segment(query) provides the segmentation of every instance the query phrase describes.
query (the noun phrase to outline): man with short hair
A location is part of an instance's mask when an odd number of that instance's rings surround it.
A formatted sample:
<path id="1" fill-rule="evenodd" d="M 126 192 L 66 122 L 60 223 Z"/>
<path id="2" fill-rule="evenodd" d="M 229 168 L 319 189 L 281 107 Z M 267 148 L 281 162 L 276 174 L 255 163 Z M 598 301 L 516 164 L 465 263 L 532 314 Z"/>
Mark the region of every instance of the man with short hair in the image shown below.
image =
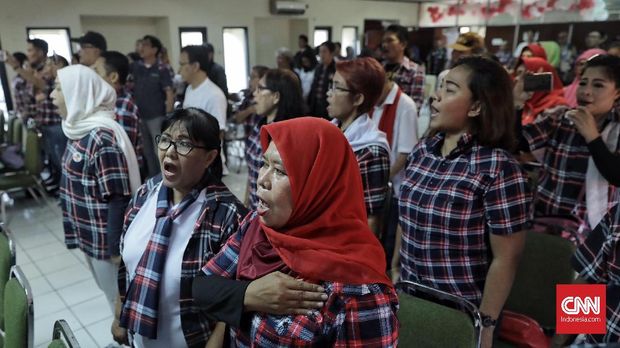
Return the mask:
<path id="1" fill-rule="evenodd" d="M 308 45 L 308 38 L 305 34 L 300 34 L 298 38 L 298 45 L 299 49 L 297 53 L 295 54 L 294 59 L 295 68 L 299 69 L 303 69 L 302 62 L 302 58 L 304 55 L 304 51 L 309 51 L 314 53 L 312 48 Z"/>
<path id="2" fill-rule="evenodd" d="M 75 39 L 71 39 L 72 42 L 77 42 L 80 46 L 79 55 L 80 59 L 79 60 L 80 64 L 91 67 L 95 64 L 97 60 L 107 49 L 107 44 L 106 40 L 103 35 L 97 32 L 89 31 L 81 37 Z"/>
<path id="3" fill-rule="evenodd" d="M 398 25 L 390 25 L 386 30 L 383 36 L 382 43 L 382 49 L 384 60 L 383 64 L 388 78 L 396 82 L 403 92 L 411 97 L 414 101 L 418 109 L 420 109 L 424 98 L 424 84 L 425 72 L 424 67 L 415 63 L 405 56 L 405 54 L 408 44 L 408 32 L 405 27 Z"/>
<path id="4" fill-rule="evenodd" d="M 192 45 L 182 47 L 179 62 L 179 72 L 184 82 L 188 84 L 185 94 L 185 98 L 183 104 L 183 108 L 193 107 L 201 109 L 212 115 L 217 119 L 222 133 L 226 128 L 226 117 L 227 103 L 226 98 L 222 90 L 209 78 L 208 73 L 209 63 L 207 49 L 203 46 Z"/>
<path id="5" fill-rule="evenodd" d="M 319 48 L 319 55 L 321 63 L 316 68 L 312 85 L 308 97 L 308 103 L 310 114 L 313 116 L 319 116 L 324 118 L 328 118 L 327 105 L 327 94 L 328 86 L 336 71 L 334 55 L 335 49 L 335 45 L 330 41 L 325 41 Z"/>
<path id="6" fill-rule="evenodd" d="M 123 127 L 129 138 L 134 148 L 138 162 L 142 173 L 143 169 L 142 143 L 140 127 L 140 121 L 138 117 L 138 108 L 131 94 L 125 87 L 129 71 L 129 59 L 122 53 L 115 51 L 105 51 L 97 60 L 93 67 L 98 74 L 115 89 L 117 96 L 115 107 L 115 111 L 116 121 Z"/>
<path id="7" fill-rule="evenodd" d="M 155 138 L 161 132 L 161 128 L 165 115 L 173 110 L 174 97 L 172 77 L 168 66 L 159 60 L 158 56 L 163 46 L 159 39 L 151 35 L 147 35 L 141 40 L 140 51 L 141 60 L 133 63 L 130 70 L 133 77 L 134 86 L 133 90 L 135 99 L 139 109 L 142 129 L 143 153 L 147 169 L 147 176 L 151 177 L 160 173 L 160 169 Z"/>
<path id="8" fill-rule="evenodd" d="M 602 31 L 598 30 L 593 30 L 586 36 L 585 41 L 586 49 L 598 48 L 602 48 L 604 43 L 607 39 L 607 35 Z"/>
<path id="9" fill-rule="evenodd" d="M 24 122 L 32 118 L 43 134 L 44 150 L 49 158 L 52 175 L 52 183 L 58 184 L 62 170 L 61 162 L 67 141 L 61 127 L 61 118 L 49 95 L 54 88 L 55 81 L 41 73 L 45 66 L 47 60 L 48 46 L 46 41 L 39 39 L 29 39 L 27 50 L 28 68 L 18 61 L 13 55 L 7 54 L 6 62 L 25 82 L 16 87 L 15 94 L 19 95 L 22 113 L 21 117 Z M 38 100 L 34 97 L 39 93 L 44 97 Z"/>

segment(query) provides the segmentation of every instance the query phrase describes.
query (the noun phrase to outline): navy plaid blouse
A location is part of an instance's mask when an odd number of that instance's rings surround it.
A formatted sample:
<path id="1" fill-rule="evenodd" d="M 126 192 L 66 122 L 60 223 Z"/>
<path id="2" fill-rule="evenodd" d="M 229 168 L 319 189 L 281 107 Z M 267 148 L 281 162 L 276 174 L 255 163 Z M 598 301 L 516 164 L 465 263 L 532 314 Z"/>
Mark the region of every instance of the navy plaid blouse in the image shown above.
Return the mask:
<path id="1" fill-rule="evenodd" d="M 418 282 L 465 298 L 475 303 L 480 303 L 491 256 L 489 234 L 505 235 L 519 232 L 527 228 L 530 196 L 525 175 L 518 164 L 507 151 L 480 146 L 471 135 L 465 134 L 459 141 L 455 150 L 445 158 L 441 156 L 441 148 L 444 138 L 443 133 L 423 140 L 411 150 L 399 199 L 400 224 L 403 230 L 401 251 L 401 278 Z"/>
<path id="2" fill-rule="evenodd" d="M 607 284 L 606 301 L 607 334 L 603 335 L 588 335 L 588 341 L 592 343 L 603 343 L 620 342 L 620 204 L 616 204 L 601 221 L 588 236 L 585 242 L 578 249 L 572 260 L 573 267 L 578 272 L 580 277 L 593 284 Z"/>

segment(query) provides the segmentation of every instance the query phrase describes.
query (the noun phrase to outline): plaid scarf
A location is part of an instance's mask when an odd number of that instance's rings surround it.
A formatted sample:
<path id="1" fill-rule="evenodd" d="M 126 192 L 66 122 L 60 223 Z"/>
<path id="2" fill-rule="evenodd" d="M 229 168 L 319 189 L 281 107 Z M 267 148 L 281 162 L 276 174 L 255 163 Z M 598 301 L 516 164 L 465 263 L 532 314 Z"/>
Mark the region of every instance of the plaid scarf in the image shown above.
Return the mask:
<path id="1" fill-rule="evenodd" d="M 157 220 L 149 242 L 136 268 L 135 275 L 128 288 L 120 319 L 121 326 L 128 329 L 132 333 L 136 333 L 151 339 L 157 339 L 159 295 L 159 286 L 163 273 L 173 221 L 198 198 L 202 189 L 194 189 L 183 199 L 176 209 L 170 209 L 169 195 L 172 190 L 162 185 L 159 191 L 156 209 L 156 216 Z"/>

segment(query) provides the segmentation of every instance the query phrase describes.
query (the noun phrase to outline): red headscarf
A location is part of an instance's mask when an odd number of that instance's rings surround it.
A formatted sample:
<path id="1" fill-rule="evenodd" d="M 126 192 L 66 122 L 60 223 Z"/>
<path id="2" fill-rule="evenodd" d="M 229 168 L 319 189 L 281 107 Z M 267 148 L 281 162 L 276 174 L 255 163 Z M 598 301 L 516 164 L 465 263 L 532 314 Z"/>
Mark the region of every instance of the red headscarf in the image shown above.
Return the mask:
<path id="1" fill-rule="evenodd" d="M 523 64 L 528 72 L 532 73 L 543 72 L 551 72 L 553 75 L 553 88 L 550 92 L 542 91 L 534 92 L 531 98 L 525 102 L 523 110 L 522 123 L 524 125 L 534 122 L 539 114 L 547 109 L 548 109 L 561 105 L 568 105 L 568 103 L 564 97 L 563 92 L 563 85 L 555 69 L 544 59 L 536 57 L 530 58 L 522 58 L 517 65 Z"/>
<path id="2" fill-rule="evenodd" d="M 272 140 L 277 146 L 290 182 L 294 207 L 291 216 L 285 226 L 275 230 L 255 221 L 255 228 L 250 227 L 242 243 L 239 266 L 248 270 L 239 269 L 238 278 L 254 279 L 277 269 L 289 269 L 304 279 L 315 281 L 324 280 L 351 284 L 381 283 L 392 286 L 385 273 L 385 255 L 379 242 L 368 227 L 360 172 L 356 158 L 347 140 L 337 127 L 326 120 L 310 117 L 303 117 L 263 126 L 261 130 L 261 145 L 265 150 Z M 284 267 L 278 266 L 274 256 L 279 256 Z"/>
<path id="3" fill-rule="evenodd" d="M 542 46 L 538 44 L 532 43 L 525 47 L 523 50 L 527 49 L 531 51 L 532 55 L 532 57 L 530 58 L 536 57 L 544 59 L 545 61 L 547 60 L 547 56 L 546 52 Z"/>

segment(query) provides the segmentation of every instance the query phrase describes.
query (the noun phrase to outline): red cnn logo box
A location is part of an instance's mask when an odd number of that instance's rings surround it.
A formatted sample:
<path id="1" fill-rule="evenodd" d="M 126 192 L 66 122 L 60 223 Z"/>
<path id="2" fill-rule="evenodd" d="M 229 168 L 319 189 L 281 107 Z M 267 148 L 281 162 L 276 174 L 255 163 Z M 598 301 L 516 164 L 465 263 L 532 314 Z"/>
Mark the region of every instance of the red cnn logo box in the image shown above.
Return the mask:
<path id="1" fill-rule="evenodd" d="M 559 334 L 606 334 L 606 286 L 602 284 L 574 284 L 572 285 L 556 285 L 556 332 Z"/>

